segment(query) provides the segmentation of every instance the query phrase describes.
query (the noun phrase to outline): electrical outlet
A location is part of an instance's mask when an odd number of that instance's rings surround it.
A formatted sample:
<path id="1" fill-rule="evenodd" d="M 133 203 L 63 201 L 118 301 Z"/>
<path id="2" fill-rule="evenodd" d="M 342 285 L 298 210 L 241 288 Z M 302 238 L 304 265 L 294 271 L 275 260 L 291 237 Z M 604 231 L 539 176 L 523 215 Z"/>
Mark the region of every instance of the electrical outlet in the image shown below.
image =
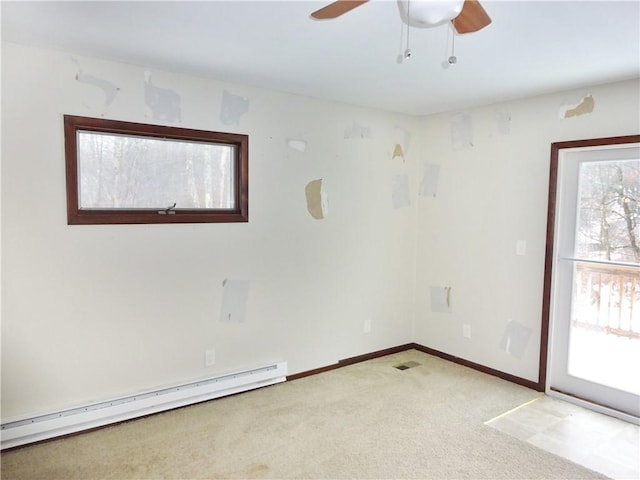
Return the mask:
<path id="1" fill-rule="evenodd" d="M 208 367 L 214 365 L 216 360 L 215 355 L 215 349 L 209 349 L 205 351 L 205 366 Z"/>
<path id="2" fill-rule="evenodd" d="M 463 324 L 463 337 L 466 338 L 471 338 L 471 325 L 469 324 Z"/>
<path id="3" fill-rule="evenodd" d="M 366 319 L 363 324 L 363 333 L 371 333 L 372 323 L 371 319 Z"/>

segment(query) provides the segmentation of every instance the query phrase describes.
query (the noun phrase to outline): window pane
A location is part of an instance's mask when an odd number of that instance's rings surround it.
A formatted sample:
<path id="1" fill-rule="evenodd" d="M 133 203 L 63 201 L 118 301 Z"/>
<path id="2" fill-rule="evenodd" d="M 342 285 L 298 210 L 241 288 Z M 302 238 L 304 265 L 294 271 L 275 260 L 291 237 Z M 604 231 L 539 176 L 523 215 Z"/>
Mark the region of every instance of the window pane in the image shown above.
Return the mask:
<path id="1" fill-rule="evenodd" d="M 570 345 L 567 370 L 570 375 L 624 391 L 640 395 L 640 377 L 634 370 L 635 366 L 640 365 L 640 268 L 636 266 L 625 266 L 584 262 L 575 262 L 574 273 L 574 287 L 571 314 Z"/>
<path id="2" fill-rule="evenodd" d="M 165 209 L 175 204 L 177 209 L 234 209 L 235 192 L 233 187 L 235 175 L 234 168 L 235 146 L 231 145 L 104 133 L 78 130 L 77 135 L 79 190 L 79 206 L 80 210 L 101 209 Z"/>
<path id="3" fill-rule="evenodd" d="M 579 172 L 578 213 L 576 234 L 575 257 L 585 260 L 574 262 L 570 339 L 567 371 L 569 375 L 626 392 L 640 395 L 640 377 L 629 373 L 629 365 L 640 365 L 640 269 L 637 265 L 640 261 L 638 234 L 640 183 L 640 159 L 581 162 Z"/>
<path id="4" fill-rule="evenodd" d="M 585 162 L 580 165 L 579 212 L 576 239 L 576 248 L 575 253 L 578 258 L 635 263 L 640 263 L 640 174 L 640 159 L 594 162 Z"/>

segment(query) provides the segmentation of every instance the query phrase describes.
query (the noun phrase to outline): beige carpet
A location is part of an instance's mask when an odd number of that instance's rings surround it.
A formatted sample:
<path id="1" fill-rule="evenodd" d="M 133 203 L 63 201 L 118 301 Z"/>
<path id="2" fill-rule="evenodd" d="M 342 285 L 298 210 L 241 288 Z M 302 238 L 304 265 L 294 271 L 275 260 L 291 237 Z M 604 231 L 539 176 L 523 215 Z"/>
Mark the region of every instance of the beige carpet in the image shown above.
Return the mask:
<path id="1" fill-rule="evenodd" d="M 536 392 L 419 352 L 412 350 L 290 382 L 161 414 L 84 434 L 4 452 L 2 456 L 2 479 L 51 479 L 262 478 L 501 479 L 588 479 L 605 477 L 484 425 L 486 421 L 535 397 Z M 420 364 L 405 370 L 397 370 L 394 365 L 411 361 Z"/>

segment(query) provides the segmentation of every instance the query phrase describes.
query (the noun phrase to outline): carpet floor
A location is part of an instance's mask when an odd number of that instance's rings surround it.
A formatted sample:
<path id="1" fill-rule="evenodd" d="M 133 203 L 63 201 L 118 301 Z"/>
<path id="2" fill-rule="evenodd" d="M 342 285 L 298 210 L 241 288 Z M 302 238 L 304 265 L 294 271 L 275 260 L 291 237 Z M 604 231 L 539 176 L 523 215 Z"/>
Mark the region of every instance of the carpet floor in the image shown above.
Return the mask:
<path id="1" fill-rule="evenodd" d="M 485 425 L 487 421 L 538 396 L 537 392 L 414 350 L 410 350 L 304 378 L 143 418 L 85 433 L 3 452 L 1 458 L 1 479 L 155 479 L 292 478 L 465 479 L 594 479 L 606 477 Z M 400 364 L 412 365 L 403 371 L 394 367 Z"/>

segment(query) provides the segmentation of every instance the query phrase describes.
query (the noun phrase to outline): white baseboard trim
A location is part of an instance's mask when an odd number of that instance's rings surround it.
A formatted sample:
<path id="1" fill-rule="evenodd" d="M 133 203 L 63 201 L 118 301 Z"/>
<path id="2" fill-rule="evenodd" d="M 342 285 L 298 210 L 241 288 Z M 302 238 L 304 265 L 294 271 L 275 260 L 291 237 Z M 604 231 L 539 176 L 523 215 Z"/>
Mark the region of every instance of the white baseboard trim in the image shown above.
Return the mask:
<path id="1" fill-rule="evenodd" d="M 287 369 L 287 362 L 280 362 L 253 369 L 227 374 L 181 385 L 82 406 L 66 410 L 0 424 L 0 450 L 106 425 L 208 400 L 246 391 L 286 381 Z"/>

